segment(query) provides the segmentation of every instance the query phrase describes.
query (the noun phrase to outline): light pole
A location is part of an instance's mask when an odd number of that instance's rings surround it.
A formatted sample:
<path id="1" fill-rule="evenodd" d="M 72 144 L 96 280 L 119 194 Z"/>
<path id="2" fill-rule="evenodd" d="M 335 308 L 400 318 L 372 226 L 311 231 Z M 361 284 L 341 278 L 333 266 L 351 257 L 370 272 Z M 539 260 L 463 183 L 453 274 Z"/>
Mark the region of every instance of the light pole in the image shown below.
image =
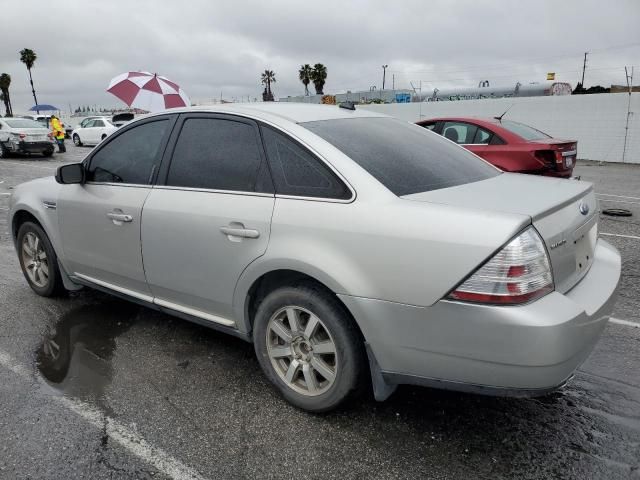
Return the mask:
<path id="1" fill-rule="evenodd" d="M 388 65 L 386 64 L 384 65 L 382 65 L 383 71 L 382 89 L 383 91 L 385 87 L 386 67 L 387 69 Z"/>

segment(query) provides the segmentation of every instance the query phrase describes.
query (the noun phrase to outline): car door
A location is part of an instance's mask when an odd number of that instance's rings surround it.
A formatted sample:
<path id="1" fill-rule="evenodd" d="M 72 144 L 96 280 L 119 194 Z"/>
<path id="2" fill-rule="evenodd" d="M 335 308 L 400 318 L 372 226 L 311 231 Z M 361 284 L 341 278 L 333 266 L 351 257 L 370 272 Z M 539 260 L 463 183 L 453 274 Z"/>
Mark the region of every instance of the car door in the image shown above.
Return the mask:
<path id="1" fill-rule="evenodd" d="M 143 205 L 151 190 L 151 181 L 157 169 L 173 123 L 176 117 L 167 115 L 155 117 L 133 125 L 114 136 L 97 148 L 85 162 L 85 183 L 61 186 L 57 206 L 58 219 L 62 241 L 64 264 L 71 274 L 83 279 L 144 300 L 152 301 L 144 274 L 140 241 L 140 225 Z"/>
<path id="2" fill-rule="evenodd" d="M 102 136 L 105 132 L 106 131 L 105 124 L 104 120 L 100 119 L 98 119 L 94 121 L 92 131 L 93 129 L 93 135 L 92 142 L 96 143 L 96 144 L 100 142 L 102 140 Z"/>
<path id="3" fill-rule="evenodd" d="M 89 120 L 83 128 L 79 131 L 80 138 L 82 142 L 87 144 L 91 144 L 95 143 L 94 137 L 95 135 L 95 127 L 94 129 L 95 120 Z"/>
<path id="4" fill-rule="evenodd" d="M 229 326 L 233 325 L 232 314 L 233 293 L 240 274 L 250 263 L 265 252 L 269 240 L 274 199 L 273 189 L 257 125 L 253 122 L 239 117 L 209 114 L 184 114 L 179 121 L 159 176 L 159 180 L 146 201 L 142 216 L 142 250 L 147 281 L 158 305 Z"/>

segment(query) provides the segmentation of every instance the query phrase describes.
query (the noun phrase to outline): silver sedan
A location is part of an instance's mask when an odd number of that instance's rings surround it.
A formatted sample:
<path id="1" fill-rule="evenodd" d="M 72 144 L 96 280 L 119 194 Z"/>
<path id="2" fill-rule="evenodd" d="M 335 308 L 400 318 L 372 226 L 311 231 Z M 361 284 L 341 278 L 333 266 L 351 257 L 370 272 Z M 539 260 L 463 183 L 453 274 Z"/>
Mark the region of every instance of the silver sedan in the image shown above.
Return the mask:
<path id="1" fill-rule="evenodd" d="M 88 286 L 253 341 L 259 364 L 278 391 L 292 404 L 310 411 L 328 411 L 372 384 L 376 399 L 386 399 L 398 384 L 407 383 L 499 395 L 542 395 L 564 384 L 593 349 L 613 308 L 620 274 L 620 254 L 598 236 L 598 208 L 591 183 L 502 173 L 473 154 L 438 135 L 414 125 L 368 111 L 326 106 L 267 103 L 173 110 L 138 119 L 107 138 L 81 163 L 61 166 L 56 175 L 17 186 L 10 202 L 10 223 L 21 266 L 31 288 L 39 295 L 50 296 Z"/>

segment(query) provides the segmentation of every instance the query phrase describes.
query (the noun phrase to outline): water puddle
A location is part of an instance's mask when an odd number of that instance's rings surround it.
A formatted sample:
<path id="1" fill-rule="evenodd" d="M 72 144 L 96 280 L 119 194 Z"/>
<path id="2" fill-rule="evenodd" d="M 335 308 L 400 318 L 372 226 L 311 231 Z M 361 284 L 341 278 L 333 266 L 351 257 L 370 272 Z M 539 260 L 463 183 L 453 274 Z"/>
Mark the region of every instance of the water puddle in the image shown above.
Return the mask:
<path id="1" fill-rule="evenodd" d="M 89 401 L 106 411 L 110 410 L 105 395 L 113 376 L 112 360 L 116 352 L 116 339 L 131 327 L 140 308 L 133 304 L 117 300 L 98 304 L 87 305 L 74 309 L 63 315 L 43 340 L 36 352 L 37 368 L 49 388 L 56 393 Z"/>

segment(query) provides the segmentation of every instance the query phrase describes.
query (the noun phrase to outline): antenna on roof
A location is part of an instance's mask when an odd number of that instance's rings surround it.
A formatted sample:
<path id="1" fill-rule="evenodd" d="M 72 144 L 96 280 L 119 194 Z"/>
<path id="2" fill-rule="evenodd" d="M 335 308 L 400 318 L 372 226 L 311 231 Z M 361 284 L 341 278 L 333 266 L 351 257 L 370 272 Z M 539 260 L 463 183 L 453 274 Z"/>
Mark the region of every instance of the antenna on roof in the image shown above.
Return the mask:
<path id="1" fill-rule="evenodd" d="M 499 121 L 503 120 L 502 119 L 505 115 L 514 105 L 515 104 L 511 104 L 501 115 L 493 117 L 495 119 Z"/>
<path id="2" fill-rule="evenodd" d="M 354 102 L 350 101 L 340 102 L 339 108 L 342 108 L 350 110 L 356 110 Z"/>

